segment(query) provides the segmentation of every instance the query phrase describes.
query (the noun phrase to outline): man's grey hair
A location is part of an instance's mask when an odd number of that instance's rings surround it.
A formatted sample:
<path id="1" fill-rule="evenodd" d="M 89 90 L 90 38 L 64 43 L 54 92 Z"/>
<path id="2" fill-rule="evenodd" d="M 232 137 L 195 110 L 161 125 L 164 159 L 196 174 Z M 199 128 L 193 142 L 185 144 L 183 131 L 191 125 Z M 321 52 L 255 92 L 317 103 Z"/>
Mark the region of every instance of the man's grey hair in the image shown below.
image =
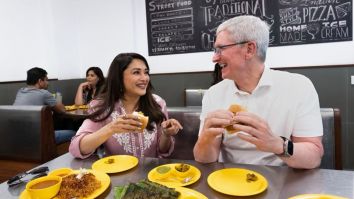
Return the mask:
<path id="1" fill-rule="evenodd" d="M 264 62 L 266 58 L 266 54 L 269 43 L 269 25 L 257 17 L 249 15 L 245 15 L 239 16 L 227 20 L 218 26 L 216 34 L 224 30 L 230 33 L 231 38 L 236 42 L 251 41 L 255 41 L 257 46 L 257 54 L 262 61 Z"/>

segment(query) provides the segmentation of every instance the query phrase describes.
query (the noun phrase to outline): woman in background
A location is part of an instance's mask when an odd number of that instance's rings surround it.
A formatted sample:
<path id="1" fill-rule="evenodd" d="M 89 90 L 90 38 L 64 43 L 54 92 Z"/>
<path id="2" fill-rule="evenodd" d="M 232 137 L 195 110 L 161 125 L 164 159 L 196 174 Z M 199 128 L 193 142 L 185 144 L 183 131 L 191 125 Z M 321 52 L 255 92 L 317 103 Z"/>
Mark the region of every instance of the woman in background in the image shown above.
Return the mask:
<path id="1" fill-rule="evenodd" d="M 221 67 L 220 66 L 217 62 L 214 67 L 213 76 L 213 80 L 212 85 L 214 85 L 218 83 L 223 80 L 221 71 Z"/>
<path id="2" fill-rule="evenodd" d="M 81 83 L 78 88 L 75 99 L 75 105 L 83 105 L 87 104 L 95 97 L 99 94 L 99 92 L 105 81 L 102 71 L 99 67 L 91 67 L 87 69 L 86 74 L 86 82 Z"/>
<path id="3" fill-rule="evenodd" d="M 106 82 L 101 93 L 90 104 L 90 114 L 89 118 L 85 120 L 75 136 L 72 140 L 69 149 L 70 153 L 77 158 L 85 158 L 91 155 L 99 146 L 103 144 L 106 155 L 121 154 L 132 155 L 138 157 L 146 156 L 153 157 L 166 157 L 170 155 L 174 148 L 174 137 L 182 127 L 178 121 L 174 119 L 168 119 L 166 104 L 162 98 L 152 93 L 153 88 L 150 80 L 148 63 L 144 57 L 139 54 L 133 53 L 123 53 L 116 56 L 110 66 Z M 150 118 L 145 129 L 141 129 L 142 124 L 135 112 L 141 112 Z"/>

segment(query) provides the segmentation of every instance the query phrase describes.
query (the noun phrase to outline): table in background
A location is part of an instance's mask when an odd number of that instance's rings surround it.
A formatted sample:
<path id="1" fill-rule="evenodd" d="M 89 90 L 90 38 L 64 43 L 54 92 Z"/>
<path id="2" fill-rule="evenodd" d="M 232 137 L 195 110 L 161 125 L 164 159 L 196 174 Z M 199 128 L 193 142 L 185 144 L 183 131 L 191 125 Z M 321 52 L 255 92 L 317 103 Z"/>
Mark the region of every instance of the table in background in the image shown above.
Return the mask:
<path id="1" fill-rule="evenodd" d="M 74 109 L 76 110 L 67 111 L 64 113 L 54 113 L 54 118 L 53 116 L 54 122 L 54 126 L 55 130 L 58 130 L 69 129 L 77 131 L 81 125 L 83 121 L 87 118 L 89 114 L 87 109 Z"/>
<path id="2" fill-rule="evenodd" d="M 320 169 L 306 170 L 302 170 L 285 167 L 266 166 L 239 164 L 231 164 L 217 163 L 203 164 L 193 161 L 185 160 L 146 158 L 139 158 L 139 163 L 137 167 L 127 171 L 110 175 L 111 181 L 111 186 L 98 198 L 114 198 L 113 187 L 119 185 L 126 184 L 129 182 L 136 182 L 147 177 L 148 172 L 159 165 L 163 164 L 184 162 L 195 166 L 200 170 L 202 174 L 200 179 L 195 183 L 186 187 L 199 191 L 210 199 L 243 198 L 266 199 L 285 199 L 292 196 L 308 193 L 318 193 L 338 195 L 343 197 L 354 198 L 354 171 L 344 171 Z M 246 168 L 260 173 L 267 179 L 269 184 L 267 190 L 257 195 L 249 197 L 234 197 L 222 194 L 215 191 L 210 188 L 207 183 L 207 177 L 211 172 L 225 168 Z M 74 159 L 72 155 L 68 153 L 44 164 L 41 166 L 48 166 L 51 170 L 63 167 L 69 167 L 74 169 L 85 168 L 91 168 L 92 163 L 98 159 L 96 155 L 84 160 Z M 6 183 L 0 184 L 0 194 L 1 198 L 17 198 L 24 189 L 24 185 L 9 189 Z"/>
<path id="3" fill-rule="evenodd" d="M 89 113 L 88 114 L 88 109 L 74 109 L 76 110 L 67 111 L 61 115 L 63 116 L 62 117 L 66 118 L 75 119 L 73 120 L 80 119 L 78 120 L 82 119 L 86 119 L 88 117 Z"/>

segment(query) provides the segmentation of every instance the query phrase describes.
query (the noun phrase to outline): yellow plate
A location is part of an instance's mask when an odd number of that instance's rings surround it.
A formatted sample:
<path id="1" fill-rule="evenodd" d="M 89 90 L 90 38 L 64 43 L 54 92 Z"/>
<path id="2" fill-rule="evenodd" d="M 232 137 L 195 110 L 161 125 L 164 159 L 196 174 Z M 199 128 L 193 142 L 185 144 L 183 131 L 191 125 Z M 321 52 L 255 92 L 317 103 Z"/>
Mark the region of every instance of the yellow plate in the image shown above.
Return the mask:
<path id="1" fill-rule="evenodd" d="M 49 172 L 48 175 L 52 175 L 57 176 L 64 177 L 72 173 L 73 171 L 75 171 L 70 168 L 57 168 L 59 169 L 55 169 Z"/>
<path id="2" fill-rule="evenodd" d="M 68 111 L 75 110 L 78 108 L 74 105 L 70 105 L 72 106 L 65 106 L 65 110 Z"/>
<path id="3" fill-rule="evenodd" d="M 175 187 L 175 190 L 181 193 L 181 195 L 177 198 L 180 199 L 209 199 L 206 196 L 199 192 L 192 189 L 187 188 L 183 187 Z"/>
<path id="4" fill-rule="evenodd" d="M 136 156 L 124 155 L 115 155 L 113 156 L 109 156 L 101 159 L 93 163 L 92 168 L 94 170 L 98 170 L 107 173 L 113 173 L 122 172 L 130 169 L 134 167 L 138 164 L 138 158 L 134 157 Z M 113 158 L 113 162 L 111 163 L 107 162 L 110 160 L 112 160 Z"/>
<path id="5" fill-rule="evenodd" d="M 70 111 L 78 109 L 88 109 L 88 105 L 78 105 L 80 106 L 74 105 L 68 105 L 70 106 L 65 106 L 65 110 L 68 111 Z"/>
<path id="6" fill-rule="evenodd" d="M 93 192 L 90 196 L 81 199 L 93 199 L 99 196 L 100 195 L 109 187 L 110 183 L 110 177 L 105 173 L 99 171 L 91 170 L 87 170 L 94 175 L 95 175 L 96 179 L 100 181 L 101 183 L 101 187 Z M 25 189 L 21 194 L 19 198 L 20 199 L 31 199 L 31 198 L 27 191 Z M 79 172 L 78 170 L 74 170 L 74 173 L 78 173 Z M 54 197 L 54 199 L 59 199 L 56 197 Z"/>
<path id="7" fill-rule="evenodd" d="M 156 168 L 160 167 L 161 166 L 167 166 L 171 168 L 172 170 L 177 165 L 181 163 L 175 163 L 173 164 L 169 164 L 161 165 L 151 170 L 148 174 L 148 179 L 151 181 L 170 187 L 175 187 L 186 186 L 194 183 L 201 177 L 201 173 L 200 170 L 192 165 L 189 165 L 191 170 L 189 175 L 185 177 L 174 176 L 172 171 L 168 176 L 161 179 L 158 174 L 156 170 Z M 191 178 L 187 183 L 183 183 L 182 180 L 187 177 L 191 177 Z"/>
<path id="8" fill-rule="evenodd" d="M 349 199 L 347 198 L 333 195 L 321 194 L 303 194 L 301 195 L 294 196 L 290 198 L 288 199 Z"/>
<path id="9" fill-rule="evenodd" d="M 217 191 L 228 195 L 237 196 L 249 196 L 261 193 L 267 188 L 268 184 L 267 180 L 260 174 L 254 171 L 245 169 L 235 168 L 231 168 L 227 169 L 222 169 L 214 172 L 209 175 L 207 181 L 210 187 Z M 259 178 L 255 181 L 247 182 L 247 174 L 250 173 L 255 174 Z"/>
<path id="10" fill-rule="evenodd" d="M 81 105 L 77 107 L 80 109 L 88 109 L 88 105 Z"/>

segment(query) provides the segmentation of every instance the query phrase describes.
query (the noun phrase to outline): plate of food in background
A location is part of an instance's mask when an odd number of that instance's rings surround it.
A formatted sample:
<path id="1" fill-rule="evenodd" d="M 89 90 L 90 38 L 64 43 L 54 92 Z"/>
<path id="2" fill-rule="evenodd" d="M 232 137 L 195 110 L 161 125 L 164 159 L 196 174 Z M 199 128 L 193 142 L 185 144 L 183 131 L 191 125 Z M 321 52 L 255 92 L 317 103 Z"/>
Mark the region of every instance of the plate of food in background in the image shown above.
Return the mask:
<path id="1" fill-rule="evenodd" d="M 264 191 L 268 187 L 268 183 L 265 177 L 258 173 L 254 171 L 245 169 L 237 168 L 226 168 L 228 169 L 223 169 L 215 171 L 208 176 L 207 181 L 210 187 L 216 191 L 229 195 L 236 196 L 249 196 L 258 194 Z"/>
<path id="2" fill-rule="evenodd" d="M 138 164 L 139 160 L 135 156 L 125 155 L 115 155 L 113 156 L 109 156 L 101 159 L 97 161 L 92 164 L 92 169 L 94 170 L 98 170 L 107 173 L 114 173 L 126 171 L 130 169 L 135 167 Z"/>
<path id="3" fill-rule="evenodd" d="M 70 111 L 78 109 L 88 109 L 88 105 L 67 105 L 66 107 L 65 105 L 65 110 L 68 111 Z"/>
<path id="4" fill-rule="evenodd" d="M 170 187 L 175 187 L 186 186 L 194 183 L 201 177 L 201 173 L 199 169 L 191 165 L 182 163 L 174 163 L 172 164 L 167 164 L 161 165 L 151 170 L 148 174 L 148 179 L 153 182 L 154 182 Z"/>

